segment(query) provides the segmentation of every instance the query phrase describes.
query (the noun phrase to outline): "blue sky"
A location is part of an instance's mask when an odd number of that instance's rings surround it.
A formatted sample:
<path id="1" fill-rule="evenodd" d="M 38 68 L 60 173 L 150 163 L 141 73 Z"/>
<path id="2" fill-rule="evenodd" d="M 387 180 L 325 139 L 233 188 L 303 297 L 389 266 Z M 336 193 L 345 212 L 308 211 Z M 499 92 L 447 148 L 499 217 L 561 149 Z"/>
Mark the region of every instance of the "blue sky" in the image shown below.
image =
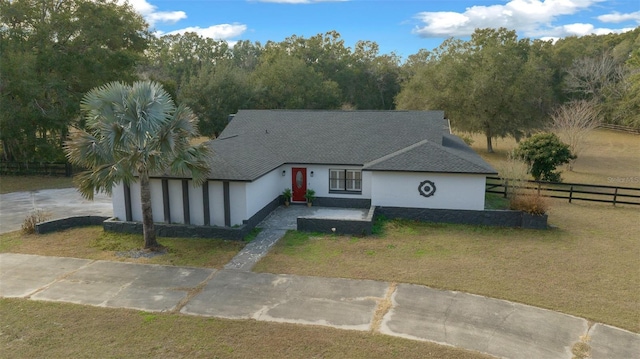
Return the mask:
<path id="1" fill-rule="evenodd" d="M 517 31 L 520 37 L 549 39 L 576 35 L 601 34 L 627 31 L 640 26 L 640 0 L 401 0 L 397 1 L 389 0 L 118 0 L 122 2 L 128 1 L 147 20 L 157 35 L 193 31 L 204 36 L 227 41 L 232 44 L 239 40 L 259 41 L 263 44 L 270 40 L 278 42 L 292 35 L 307 37 L 333 30 L 340 32 L 347 46 L 353 47 L 357 40 L 375 41 L 379 45 L 381 53 L 395 52 L 404 58 L 424 48 L 430 50 L 441 44 L 443 40 L 451 36 L 466 38 L 477 28 L 504 26 Z"/>

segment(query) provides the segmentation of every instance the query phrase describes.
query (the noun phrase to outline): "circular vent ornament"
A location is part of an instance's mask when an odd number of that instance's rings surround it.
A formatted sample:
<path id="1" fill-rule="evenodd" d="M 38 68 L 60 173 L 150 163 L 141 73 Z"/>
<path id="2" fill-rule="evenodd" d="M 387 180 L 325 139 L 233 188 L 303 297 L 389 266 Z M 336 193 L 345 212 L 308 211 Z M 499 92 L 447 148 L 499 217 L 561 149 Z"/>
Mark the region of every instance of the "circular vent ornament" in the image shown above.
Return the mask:
<path id="1" fill-rule="evenodd" d="M 421 182 L 418 189 L 421 196 L 428 197 L 430 197 L 434 195 L 436 191 L 436 188 L 435 183 L 429 180 L 424 180 L 426 181 Z"/>

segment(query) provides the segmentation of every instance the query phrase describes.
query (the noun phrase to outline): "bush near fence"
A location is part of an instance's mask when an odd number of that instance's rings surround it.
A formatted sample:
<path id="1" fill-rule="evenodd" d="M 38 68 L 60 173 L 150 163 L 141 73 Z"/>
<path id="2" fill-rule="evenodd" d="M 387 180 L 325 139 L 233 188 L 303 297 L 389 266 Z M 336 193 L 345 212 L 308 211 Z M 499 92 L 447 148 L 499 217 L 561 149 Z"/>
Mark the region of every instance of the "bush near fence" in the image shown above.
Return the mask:
<path id="1" fill-rule="evenodd" d="M 0 175 L 32 175 L 55 176 L 64 176 L 69 177 L 81 170 L 80 168 L 73 167 L 68 163 L 35 163 L 13 162 L 0 162 Z"/>
<path id="2" fill-rule="evenodd" d="M 516 187 L 536 191 L 543 196 L 554 198 L 567 199 L 570 204 L 573 201 L 586 201 L 616 204 L 640 205 L 640 188 L 598 185 L 575 183 L 566 183 L 550 182 L 527 180 L 529 181 L 519 181 L 506 179 L 498 177 L 487 177 L 486 186 L 486 193 L 500 194 L 507 198 L 507 192 L 512 188 L 510 183 L 518 183 L 520 184 Z"/>

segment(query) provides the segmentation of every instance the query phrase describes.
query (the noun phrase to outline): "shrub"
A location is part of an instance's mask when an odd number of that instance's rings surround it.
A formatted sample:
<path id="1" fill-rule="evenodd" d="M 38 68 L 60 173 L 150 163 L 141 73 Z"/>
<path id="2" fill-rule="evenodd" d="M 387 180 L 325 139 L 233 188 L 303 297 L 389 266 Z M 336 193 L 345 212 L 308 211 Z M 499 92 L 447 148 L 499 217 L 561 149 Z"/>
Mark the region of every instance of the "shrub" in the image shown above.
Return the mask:
<path id="1" fill-rule="evenodd" d="M 540 180 L 556 182 L 560 182 L 561 178 L 559 173 L 555 172 L 556 166 L 567 163 L 577 157 L 571 153 L 568 145 L 564 144 L 554 133 L 538 133 L 520 144 L 514 152 L 514 156 L 521 159 L 528 164 L 529 172 L 536 180 Z"/>
<path id="2" fill-rule="evenodd" d="M 534 215 L 542 215 L 547 212 L 549 207 L 549 203 L 548 199 L 535 192 L 517 191 L 510 199 L 510 209 L 514 210 L 518 210 Z"/>
<path id="3" fill-rule="evenodd" d="M 22 226 L 22 232 L 26 234 L 31 234 L 35 233 L 36 224 L 49 220 L 51 217 L 51 215 L 41 210 L 33 210 L 24 220 Z"/>

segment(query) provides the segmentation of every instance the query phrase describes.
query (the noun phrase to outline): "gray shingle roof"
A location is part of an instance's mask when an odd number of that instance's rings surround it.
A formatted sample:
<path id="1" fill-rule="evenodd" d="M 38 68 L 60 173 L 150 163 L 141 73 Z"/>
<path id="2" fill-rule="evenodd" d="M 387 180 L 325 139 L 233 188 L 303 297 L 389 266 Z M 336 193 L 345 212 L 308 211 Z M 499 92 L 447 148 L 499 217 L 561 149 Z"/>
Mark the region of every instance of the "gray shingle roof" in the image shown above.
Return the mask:
<path id="1" fill-rule="evenodd" d="M 214 154 L 211 162 L 210 179 L 241 180 L 254 180 L 285 163 L 314 164 L 337 164 L 361 166 L 366 165 L 365 169 L 374 170 L 472 173 L 496 173 L 493 169 L 458 138 L 449 134 L 448 122 L 441 111 L 321 111 L 299 110 L 240 110 L 217 139 L 209 142 Z"/>

